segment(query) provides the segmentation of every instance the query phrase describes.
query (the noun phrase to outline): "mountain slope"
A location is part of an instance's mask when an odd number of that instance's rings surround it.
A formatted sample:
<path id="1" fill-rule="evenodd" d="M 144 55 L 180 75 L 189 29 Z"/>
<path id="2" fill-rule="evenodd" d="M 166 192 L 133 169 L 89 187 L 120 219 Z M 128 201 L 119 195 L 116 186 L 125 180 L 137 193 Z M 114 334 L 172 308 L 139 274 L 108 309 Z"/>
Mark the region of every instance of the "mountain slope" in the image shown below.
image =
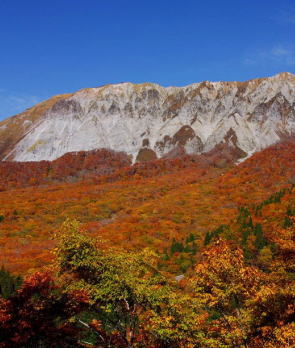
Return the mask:
<path id="1" fill-rule="evenodd" d="M 211 151 L 217 144 L 224 143 L 236 149 L 240 157 L 253 153 L 287 137 L 295 135 L 295 76 L 286 72 L 272 77 L 241 82 L 202 82 L 183 87 L 163 87 L 150 83 L 136 85 L 128 83 L 85 89 L 73 94 L 55 97 L 21 114 L 0 123 L 0 159 L 19 161 L 53 160 L 68 152 L 105 148 L 125 152 L 135 160 L 143 160 L 172 155 L 178 148 L 190 154 Z"/>
<path id="2" fill-rule="evenodd" d="M 31 268 L 38 268 L 48 263 L 52 258 L 50 251 L 54 246 L 52 236 L 66 218 L 78 219 L 88 231 L 106 241 L 106 246 L 121 246 L 127 249 L 140 249 L 148 246 L 159 252 L 171 247 L 173 241 L 184 241 L 192 232 L 195 236 L 196 247 L 201 251 L 205 235 L 222 224 L 232 224 L 235 220 L 240 208 L 258 206 L 276 192 L 286 188 L 290 188 L 295 179 L 295 141 L 276 144 L 254 155 L 239 165 L 228 168 L 209 167 L 204 163 L 195 162 L 194 158 L 165 159 L 123 168 L 117 173 L 102 177 L 88 177 L 76 182 L 48 183 L 37 186 L 29 181 L 26 188 L 21 181 L 19 187 L 6 185 L 5 190 L 0 191 L 0 263 L 15 271 L 26 271 Z M 282 205 L 271 204 L 263 207 L 262 214 L 267 213 L 268 219 L 266 233 L 271 239 L 276 227 L 283 224 L 288 206 L 295 209 L 295 189 L 286 195 L 282 198 Z M 81 168 L 77 157 L 78 167 L 72 165 L 71 157 L 67 155 L 51 166 L 57 172 L 52 174 L 59 179 L 59 170 L 66 175 L 71 171 Z M 32 163 L 25 171 L 30 172 Z"/>

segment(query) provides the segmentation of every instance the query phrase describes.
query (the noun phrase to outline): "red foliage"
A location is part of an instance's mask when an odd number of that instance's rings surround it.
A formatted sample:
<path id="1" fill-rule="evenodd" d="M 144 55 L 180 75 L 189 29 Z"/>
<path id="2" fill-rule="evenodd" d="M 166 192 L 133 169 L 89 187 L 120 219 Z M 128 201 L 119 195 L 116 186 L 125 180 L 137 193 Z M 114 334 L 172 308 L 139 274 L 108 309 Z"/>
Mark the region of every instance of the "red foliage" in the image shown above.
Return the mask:
<path id="1" fill-rule="evenodd" d="M 0 180 L 1 184 L 0 191 L 14 187 L 33 186 L 55 182 L 72 182 L 93 175 L 98 176 L 111 174 L 115 171 L 131 164 L 129 157 L 125 154 L 121 152 L 116 152 L 104 149 L 99 150 L 74 152 L 68 153 L 53 161 L 27 162 L 0 162 Z"/>
<path id="2" fill-rule="evenodd" d="M 63 347 L 69 347 L 80 331 L 67 320 L 80 311 L 87 302 L 87 296 L 83 293 L 64 293 L 60 291 L 49 274 L 38 272 L 26 278 L 23 285 L 16 295 L 9 298 L 8 300 L 0 299 L 0 348 L 27 346 L 37 346 L 40 341 L 47 346 L 56 346 L 61 343 Z"/>

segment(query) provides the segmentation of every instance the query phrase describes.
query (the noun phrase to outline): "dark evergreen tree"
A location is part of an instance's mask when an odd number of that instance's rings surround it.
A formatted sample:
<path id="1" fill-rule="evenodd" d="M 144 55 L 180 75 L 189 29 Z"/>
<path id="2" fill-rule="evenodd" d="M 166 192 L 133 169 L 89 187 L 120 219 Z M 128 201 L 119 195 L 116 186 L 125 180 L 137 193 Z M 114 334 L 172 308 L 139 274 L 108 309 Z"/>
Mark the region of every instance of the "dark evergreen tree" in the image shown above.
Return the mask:
<path id="1" fill-rule="evenodd" d="M 9 271 L 5 270 L 3 266 L 2 267 L 0 271 L 0 296 L 4 298 L 8 298 L 9 296 L 13 295 L 18 288 L 20 288 L 22 281 L 21 277 L 12 275 Z"/>
<path id="2" fill-rule="evenodd" d="M 286 216 L 283 223 L 283 228 L 287 228 L 291 227 L 293 223 L 292 222 L 292 221 L 289 216 Z"/>
<path id="3" fill-rule="evenodd" d="M 254 228 L 254 234 L 256 237 L 254 244 L 256 248 L 258 251 L 262 249 L 262 248 L 268 244 L 268 243 L 263 234 L 262 227 L 262 225 L 260 224 L 256 224 Z"/>

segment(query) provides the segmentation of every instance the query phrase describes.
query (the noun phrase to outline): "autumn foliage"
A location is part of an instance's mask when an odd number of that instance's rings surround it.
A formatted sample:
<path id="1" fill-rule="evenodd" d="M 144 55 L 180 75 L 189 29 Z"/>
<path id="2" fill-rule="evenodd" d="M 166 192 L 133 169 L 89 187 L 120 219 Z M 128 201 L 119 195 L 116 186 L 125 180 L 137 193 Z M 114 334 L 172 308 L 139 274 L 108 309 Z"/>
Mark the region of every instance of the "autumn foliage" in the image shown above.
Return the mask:
<path id="1" fill-rule="evenodd" d="M 0 165 L 1 188 L 0 197 L 0 264 L 5 267 L 0 273 L 0 347 L 60 346 L 79 347 L 186 347 L 217 348 L 221 347 L 278 348 L 294 346 L 295 291 L 294 286 L 295 260 L 295 144 L 290 140 L 259 152 L 237 166 L 233 164 L 231 155 L 224 150 L 225 162 L 214 153 L 205 156 L 189 156 L 169 158 L 131 165 L 127 156 L 102 150 L 88 153 L 69 154 L 53 162 L 29 163 L 4 163 Z"/>
<path id="2" fill-rule="evenodd" d="M 64 347 L 72 347 L 78 336 L 79 330 L 73 327 L 70 318 L 76 313 L 82 310 L 84 304 L 87 300 L 86 295 L 82 292 L 63 293 L 55 286 L 52 278 L 49 274 L 37 272 L 33 275 L 26 278 L 20 290 L 14 295 L 5 300 L 0 298 L 0 347 L 38 347 L 40 343 L 50 346 L 60 344 Z"/>

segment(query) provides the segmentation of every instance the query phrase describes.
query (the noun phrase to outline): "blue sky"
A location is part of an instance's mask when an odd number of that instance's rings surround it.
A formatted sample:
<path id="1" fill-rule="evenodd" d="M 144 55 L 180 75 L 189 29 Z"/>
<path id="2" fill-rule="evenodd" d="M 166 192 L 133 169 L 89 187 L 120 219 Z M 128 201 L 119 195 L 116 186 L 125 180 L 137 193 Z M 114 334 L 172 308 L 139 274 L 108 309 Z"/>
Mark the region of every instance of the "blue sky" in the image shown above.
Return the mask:
<path id="1" fill-rule="evenodd" d="M 295 0 L 187 0 L 153 0 L 143 1 L 125 0 L 53 0 L 49 1 L 31 0 L 0 0 L 0 119 L 22 111 L 26 108 L 53 95 L 75 91 L 82 88 L 126 81 L 138 83 L 148 81 L 155 82 L 165 86 L 172 85 L 180 86 L 204 80 L 244 80 L 257 77 L 268 76 L 284 71 L 295 72 Z"/>

